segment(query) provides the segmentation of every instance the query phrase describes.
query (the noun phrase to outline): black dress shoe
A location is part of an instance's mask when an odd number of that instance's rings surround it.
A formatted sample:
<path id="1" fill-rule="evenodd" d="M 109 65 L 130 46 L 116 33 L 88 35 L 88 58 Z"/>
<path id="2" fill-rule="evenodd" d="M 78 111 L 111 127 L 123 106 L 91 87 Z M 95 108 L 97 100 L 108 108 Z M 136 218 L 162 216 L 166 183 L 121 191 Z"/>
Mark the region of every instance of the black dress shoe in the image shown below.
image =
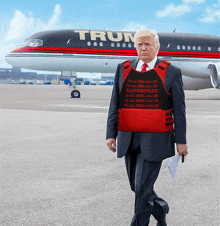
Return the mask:
<path id="1" fill-rule="evenodd" d="M 167 226 L 166 219 L 165 218 L 163 219 L 164 220 L 158 221 L 157 226 Z"/>
<path id="2" fill-rule="evenodd" d="M 167 224 L 158 224 L 157 222 L 157 226 L 167 226 Z"/>
<path id="3" fill-rule="evenodd" d="M 169 211 L 169 207 L 167 205 L 167 208 L 163 210 L 161 209 L 163 208 L 157 208 L 161 210 L 154 213 L 153 214 L 154 217 L 157 221 L 157 226 L 167 226 L 166 220 L 166 216 Z"/>
<path id="4" fill-rule="evenodd" d="M 157 221 L 157 226 L 167 226 L 166 219 L 166 214 L 168 213 L 163 214 L 162 216 L 159 216 L 161 217 L 157 219 L 158 223 Z"/>

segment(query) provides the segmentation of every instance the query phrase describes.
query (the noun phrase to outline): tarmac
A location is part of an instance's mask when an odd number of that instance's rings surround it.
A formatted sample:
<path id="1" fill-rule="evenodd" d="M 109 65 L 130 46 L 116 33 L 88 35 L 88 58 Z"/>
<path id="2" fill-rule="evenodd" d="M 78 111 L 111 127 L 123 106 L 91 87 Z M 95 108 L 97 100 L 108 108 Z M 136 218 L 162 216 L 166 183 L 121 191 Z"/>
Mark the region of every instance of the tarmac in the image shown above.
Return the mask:
<path id="1" fill-rule="evenodd" d="M 123 158 L 117 159 L 116 154 L 109 151 L 106 145 L 106 121 L 112 86 L 78 86 L 82 97 L 78 99 L 70 98 L 71 90 L 64 85 L 0 85 L 0 135 L 1 165 L 0 176 L 1 180 L 0 225 L 5 226 L 129 226 L 133 215 L 134 195 L 129 186 Z M 155 191 L 169 203 L 170 211 L 167 217 L 168 226 L 216 226 L 220 225 L 220 106 L 220 90 L 213 89 L 196 91 L 186 91 L 188 155 L 183 163 L 179 162 L 179 166 L 176 177 L 173 183 L 167 165 L 170 159 L 164 160 L 160 174 L 155 185 Z M 150 226 L 156 226 L 156 221 L 152 216 Z"/>

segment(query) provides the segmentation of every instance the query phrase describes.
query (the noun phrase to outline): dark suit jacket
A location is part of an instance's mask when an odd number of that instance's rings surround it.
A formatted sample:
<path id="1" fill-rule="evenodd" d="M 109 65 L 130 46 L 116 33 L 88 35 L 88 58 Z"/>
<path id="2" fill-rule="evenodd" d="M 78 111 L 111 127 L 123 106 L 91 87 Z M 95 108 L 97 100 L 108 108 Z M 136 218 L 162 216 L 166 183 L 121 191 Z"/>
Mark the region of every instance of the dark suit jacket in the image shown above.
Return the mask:
<path id="1" fill-rule="evenodd" d="M 166 73 L 165 80 L 165 86 L 168 92 L 170 92 L 172 96 L 172 103 L 174 118 L 174 130 L 172 131 L 161 133 L 150 133 L 140 132 L 139 136 L 141 151 L 143 158 L 149 161 L 159 161 L 172 156 L 176 153 L 175 152 L 174 143 L 186 144 L 186 128 L 185 105 L 185 97 L 183 89 L 181 70 L 173 65 L 169 65 Z M 121 158 L 125 155 L 129 147 L 131 140 L 132 132 L 117 131 L 117 113 L 119 102 L 119 93 L 121 89 L 123 81 L 123 63 L 118 65 L 117 70 L 115 76 L 115 80 L 112 93 L 109 110 L 107 122 L 107 132 L 106 139 L 113 138 L 117 139 L 117 157 Z M 132 68 L 136 68 L 139 59 L 131 61 Z M 162 61 L 158 60 L 157 59 L 156 66 Z"/>

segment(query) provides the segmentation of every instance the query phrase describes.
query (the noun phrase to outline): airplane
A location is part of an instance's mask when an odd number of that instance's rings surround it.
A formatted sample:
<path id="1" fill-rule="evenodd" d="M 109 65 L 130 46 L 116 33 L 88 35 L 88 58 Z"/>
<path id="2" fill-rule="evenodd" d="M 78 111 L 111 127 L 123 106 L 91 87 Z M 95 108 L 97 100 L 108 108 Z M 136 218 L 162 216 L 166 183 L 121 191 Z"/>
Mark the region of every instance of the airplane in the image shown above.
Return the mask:
<path id="1" fill-rule="evenodd" d="M 78 29 L 76 30 L 52 30 L 39 32 L 25 39 L 23 44 L 5 56 L 5 60 L 13 66 L 23 68 L 35 70 L 54 71 L 96 72 L 101 73 L 115 73 L 118 64 L 126 60 L 131 60 L 137 58 L 137 53 L 134 44 L 134 36 L 135 32 L 123 31 L 99 30 L 92 30 Z M 159 59 L 168 61 L 181 69 L 183 76 L 184 89 L 191 89 L 195 90 L 214 87 L 220 90 L 220 36 L 200 34 L 184 33 L 179 33 L 175 32 L 158 32 L 160 44 L 160 49 L 158 55 Z M 79 90 L 73 90 L 71 96 L 77 98 L 81 96 Z M 72 76 L 71 82 L 74 89 L 76 76 Z"/>

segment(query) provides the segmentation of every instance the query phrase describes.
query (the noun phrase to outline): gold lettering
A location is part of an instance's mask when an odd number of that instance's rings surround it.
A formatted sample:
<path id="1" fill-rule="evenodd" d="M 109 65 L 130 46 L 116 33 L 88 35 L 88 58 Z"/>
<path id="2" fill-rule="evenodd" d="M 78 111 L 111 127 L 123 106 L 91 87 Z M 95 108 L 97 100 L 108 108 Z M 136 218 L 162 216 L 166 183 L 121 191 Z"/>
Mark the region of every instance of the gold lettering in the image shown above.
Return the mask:
<path id="1" fill-rule="evenodd" d="M 95 40 L 98 38 L 100 38 L 101 41 L 106 41 L 106 36 L 105 38 L 106 32 L 94 31 L 90 31 L 91 36 L 91 40 L 97 41 Z"/>
<path id="2" fill-rule="evenodd" d="M 86 33 L 89 33 L 89 31 L 81 30 L 76 30 L 73 32 L 78 33 L 79 33 L 80 40 L 85 40 L 86 39 L 85 36 Z"/>
<path id="3" fill-rule="evenodd" d="M 111 32 L 107 32 L 109 40 L 110 40 L 114 42 L 120 42 L 123 38 L 122 33 L 118 32 L 117 33 L 117 38 L 115 38 L 113 37 L 113 33 Z"/>
<path id="4" fill-rule="evenodd" d="M 131 39 L 131 42 L 134 42 L 134 38 L 132 34 L 130 33 L 124 33 L 124 36 L 125 42 L 130 42 Z"/>

